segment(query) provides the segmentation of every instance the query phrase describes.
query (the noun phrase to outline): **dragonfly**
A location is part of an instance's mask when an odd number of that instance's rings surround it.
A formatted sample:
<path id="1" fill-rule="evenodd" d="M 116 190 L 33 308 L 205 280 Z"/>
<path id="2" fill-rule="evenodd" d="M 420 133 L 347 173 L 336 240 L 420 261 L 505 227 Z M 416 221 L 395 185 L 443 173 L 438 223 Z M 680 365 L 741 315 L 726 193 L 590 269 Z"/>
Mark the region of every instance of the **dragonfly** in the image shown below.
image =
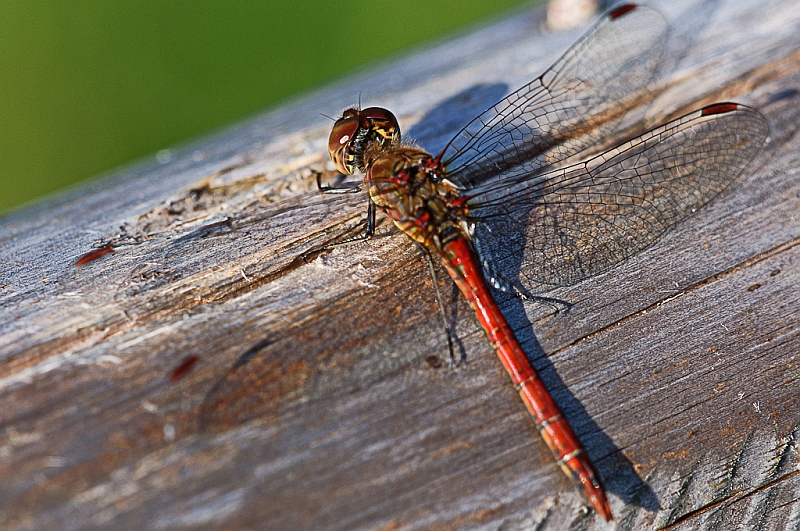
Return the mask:
<path id="1" fill-rule="evenodd" d="M 716 197 L 737 178 L 765 143 L 769 127 L 764 117 L 752 108 L 730 101 L 706 106 L 604 151 L 598 147 L 631 109 L 643 104 L 664 47 L 667 21 L 656 11 L 636 4 L 623 4 L 609 11 L 541 76 L 507 96 L 464 126 L 437 156 L 402 140 L 397 119 L 387 108 L 347 108 L 333 126 L 328 147 L 333 164 L 342 175 L 363 174 L 369 198 L 365 232 L 355 240 L 367 240 L 373 233 L 378 208 L 403 232 L 431 254 L 437 257 L 469 304 L 556 461 L 587 502 L 606 522 L 614 519 L 608 498 L 595 468 L 570 424 L 538 375 L 494 299 L 489 285 L 525 296 L 544 286 L 569 286 L 606 271 L 650 245 L 670 228 Z M 323 192 L 347 191 L 319 184 Z"/>

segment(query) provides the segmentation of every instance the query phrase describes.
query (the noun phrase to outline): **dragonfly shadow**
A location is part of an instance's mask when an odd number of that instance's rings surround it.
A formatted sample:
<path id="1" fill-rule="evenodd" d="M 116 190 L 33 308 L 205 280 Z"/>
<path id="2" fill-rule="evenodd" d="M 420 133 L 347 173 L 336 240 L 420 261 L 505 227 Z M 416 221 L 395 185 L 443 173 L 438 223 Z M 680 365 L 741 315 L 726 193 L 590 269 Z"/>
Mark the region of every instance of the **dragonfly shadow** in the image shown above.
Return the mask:
<path id="1" fill-rule="evenodd" d="M 514 329 L 529 358 L 579 437 L 594 464 L 607 491 L 613 493 L 625 502 L 626 506 L 631 505 L 655 512 L 661 509 L 658 499 L 652 488 L 640 478 L 631 462 L 594 421 L 581 403 L 572 393 L 562 380 L 536 338 L 521 299 L 514 297 L 508 297 L 502 303 L 501 307 L 505 316 Z M 496 293 L 502 299 L 503 295 Z"/>
<path id="2" fill-rule="evenodd" d="M 441 102 L 427 112 L 406 134 L 407 138 L 415 140 L 429 152 L 435 155 L 442 150 L 454 134 L 485 110 L 495 104 L 509 92 L 509 86 L 504 83 L 490 83 L 486 84 L 476 84 Z"/>

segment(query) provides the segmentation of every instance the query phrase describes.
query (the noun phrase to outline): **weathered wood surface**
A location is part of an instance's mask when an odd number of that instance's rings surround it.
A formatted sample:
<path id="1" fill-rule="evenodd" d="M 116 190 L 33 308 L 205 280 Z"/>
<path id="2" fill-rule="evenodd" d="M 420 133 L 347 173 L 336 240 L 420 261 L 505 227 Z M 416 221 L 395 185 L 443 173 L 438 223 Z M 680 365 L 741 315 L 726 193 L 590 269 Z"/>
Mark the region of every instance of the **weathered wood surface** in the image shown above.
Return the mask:
<path id="1" fill-rule="evenodd" d="M 733 100 L 759 108 L 771 124 L 771 140 L 734 187 L 651 247 L 610 272 L 573 286 L 546 293 L 576 304 L 567 315 L 504 297 L 502 306 L 598 466 L 618 521 L 610 525 L 581 510 L 581 500 L 558 470 L 465 303 L 449 287 L 443 288 L 465 363 L 450 367 L 428 270 L 412 244 L 384 221 L 373 240 L 303 262 L 298 257 L 360 227 L 365 197 L 316 195 L 310 169 L 327 167 L 325 144 L 330 123 L 316 113 L 335 114 L 358 98 L 393 109 L 410 135 L 434 150 L 479 110 L 545 69 L 584 29 L 550 35 L 540 31 L 541 11 L 531 11 L 331 88 L 191 146 L 176 149 L 167 163 L 145 163 L 0 221 L 0 355 L 0 527 L 7 530 L 150 529 L 654 529 L 800 529 L 800 480 L 796 442 L 800 412 L 800 140 L 796 135 L 800 105 L 800 6 L 796 1 L 752 2 L 675 2 L 656 4 L 674 28 L 645 126 L 716 101 Z M 117 251 L 79 269 L 73 263 L 84 253 L 108 243 Z M 186 376 L 172 383 L 170 372 L 192 354 L 200 360 Z M 234 362 L 250 350 L 253 359 L 233 370 Z"/>

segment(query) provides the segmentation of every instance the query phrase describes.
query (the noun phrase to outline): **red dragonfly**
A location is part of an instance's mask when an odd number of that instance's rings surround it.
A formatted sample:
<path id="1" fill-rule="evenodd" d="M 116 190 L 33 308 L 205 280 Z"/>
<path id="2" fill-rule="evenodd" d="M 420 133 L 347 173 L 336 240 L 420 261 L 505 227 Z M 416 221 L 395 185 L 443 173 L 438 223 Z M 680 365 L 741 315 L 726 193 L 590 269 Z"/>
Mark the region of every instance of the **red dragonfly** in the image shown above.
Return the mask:
<path id="1" fill-rule="evenodd" d="M 714 198 L 738 176 L 763 145 L 769 130 L 766 120 L 755 110 L 732 102 L 709 105 L 599 154 L 588 153 L 613 129 L 629 109 L 643 102 L 663 48 L 666 22 L 656 11 L 629 3 L 609 12 L 544 74 L 508 96 L 470 122 L 435 156 L 410 144 L 403 144 L 395 116 L 384 108 L 347 109 L 335 123 L 329 139 L 329 153 L 337 169 L 344 174 L 364 173 L 370 197 L 365 239 L 372 235 L 377 206 L 411 239 L 440 257 L 447 271 L 466 298 L 561 469 L 571 479 L 591 506 L 607 521 L 613 518 L 605 491 L 581 443 L 530 362 L 491 294 L 487 283 L 524 294 L 543 285 L 568 286 L 605 271 L 653 243 L 666 230 Z"/>

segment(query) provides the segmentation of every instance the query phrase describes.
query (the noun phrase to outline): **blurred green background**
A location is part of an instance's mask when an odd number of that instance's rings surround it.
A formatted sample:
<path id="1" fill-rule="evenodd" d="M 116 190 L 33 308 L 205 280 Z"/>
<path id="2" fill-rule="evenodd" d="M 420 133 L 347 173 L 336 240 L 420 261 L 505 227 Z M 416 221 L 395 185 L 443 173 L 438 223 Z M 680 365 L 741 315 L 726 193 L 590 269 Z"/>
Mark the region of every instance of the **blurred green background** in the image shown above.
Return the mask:
<path id="1" fill-rule="evenodd" d="M 203 133 L 274 104 L 296 92 L 318 86 L 360 66 L 420 42 L 434 39 L 501 15 L 526 1 L 516 0 L 415 0 L 391 3 L 371 0 L 288 2 L 245 2 L 214 0 L 128 1 L 110 0 L 3 0 L 0 4 L 0 200 L 0 212 L 142 156 Z"/>

